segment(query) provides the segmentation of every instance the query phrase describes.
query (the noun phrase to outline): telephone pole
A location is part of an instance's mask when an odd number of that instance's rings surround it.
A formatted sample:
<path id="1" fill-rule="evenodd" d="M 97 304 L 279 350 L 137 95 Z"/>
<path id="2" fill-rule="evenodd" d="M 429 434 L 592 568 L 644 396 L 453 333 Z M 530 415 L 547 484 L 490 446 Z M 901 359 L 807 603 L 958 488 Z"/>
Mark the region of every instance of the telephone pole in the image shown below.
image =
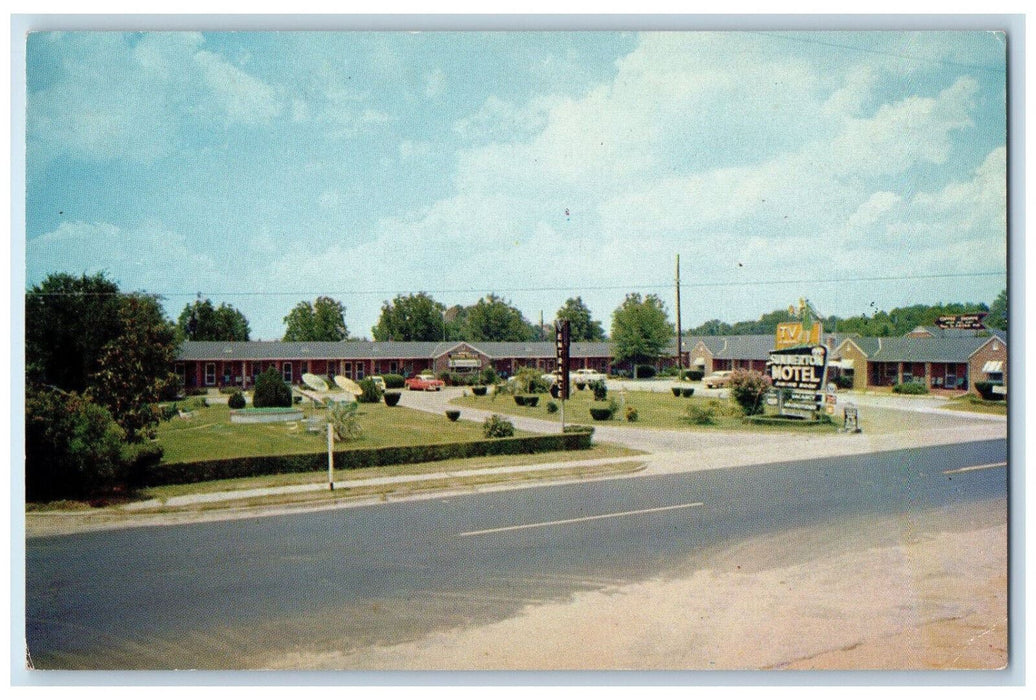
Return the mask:
<path id="1" fill-rule="evenodd" d="M 676 275 L 675 279 L 676 285 L 676 313 L 677 353 L 679 378 L 683 379 L 682 342 L 681 307 L 680 298 L 680 262 L 679 253 L 676 256 Z"/>

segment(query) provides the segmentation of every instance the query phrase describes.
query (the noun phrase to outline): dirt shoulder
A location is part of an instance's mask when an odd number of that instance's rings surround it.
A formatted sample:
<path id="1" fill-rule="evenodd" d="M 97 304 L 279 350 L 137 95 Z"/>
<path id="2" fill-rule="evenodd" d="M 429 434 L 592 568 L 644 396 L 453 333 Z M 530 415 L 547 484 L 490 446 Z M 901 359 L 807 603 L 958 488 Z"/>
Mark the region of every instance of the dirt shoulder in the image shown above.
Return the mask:
<path id="1" fill-rule="evenodd" d="M 530 606 L 509 620 L 439 632 L 410 643 L 348 651 L 302 651 L 266 661 L 271 668 L 413 670 L 871 670 L 1002 669 L 1007 662 L 1007 568 L 1006 503 L 997 501 L 975 505 L 967 531 L 933 513 L 922 521 L 898 519 L 851 523 L 842 533 L 818 528 L 758 538 L 712 554 L 682 575 L 578 594 L 567 602 Z M 878 541 L 880 546 L 860 547 L 865 541 Z"/>

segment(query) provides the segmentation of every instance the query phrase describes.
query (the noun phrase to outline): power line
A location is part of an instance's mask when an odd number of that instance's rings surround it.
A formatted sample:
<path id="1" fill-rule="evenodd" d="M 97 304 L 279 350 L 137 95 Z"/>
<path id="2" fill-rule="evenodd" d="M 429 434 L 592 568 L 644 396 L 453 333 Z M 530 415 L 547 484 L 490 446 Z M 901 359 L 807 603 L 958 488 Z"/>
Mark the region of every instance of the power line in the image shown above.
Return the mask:
<path id="1" fill-rule="evenodd" d="M 165 297 L 233 297 L 338 296 L 391 295 L 415 293 L 411 290 L 347 290 L 243 291 L 194 291 L 190 292 L 172 291 L 157 292 L 144 290 L 133 292 L 47 292 L 28 290 L 26 296 L 112 296 L 136 294 L 140 293 Z M 684 282 L 682 287 L 705 288 L 768 286 L 791 284 L 825 284 L 985 277 L 1006 276 L 1005 270 L 984 272 L 852 277 L 779 279 L 775 280 L 736 280 L 713 282 Z M 669 289 L 672 285 L 668 282 L 663 283 L 608 285 L 579 285 L 501 288 L 497 286 L 447 289 L 424 289 L 420 291 L 430 294 L 503 293 L 553 292 L 634 290 L 645 289 Z"/>

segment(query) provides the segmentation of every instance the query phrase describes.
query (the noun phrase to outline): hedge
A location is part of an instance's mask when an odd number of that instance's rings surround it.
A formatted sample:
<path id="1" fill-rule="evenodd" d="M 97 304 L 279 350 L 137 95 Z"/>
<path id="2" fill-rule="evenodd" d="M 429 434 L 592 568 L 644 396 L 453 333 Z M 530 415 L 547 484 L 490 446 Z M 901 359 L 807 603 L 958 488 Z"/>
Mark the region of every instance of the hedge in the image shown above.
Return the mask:
<path id="1" fill-rule="evenodd" d="M 562 434 L 504 438 L 455 443 L 342 450 L 334 452 L 334 468 L 341 470 L 500 455 L 527 454 L 591 449 L 592 433 L 567 431 Z M 168 463 L 145 466 L 139 475 L 139 485 L 145 487 L 277 474 L 327 470 L 327 452 L 315 452 L 300 454 L 230 458 L 186 463 Z"/>

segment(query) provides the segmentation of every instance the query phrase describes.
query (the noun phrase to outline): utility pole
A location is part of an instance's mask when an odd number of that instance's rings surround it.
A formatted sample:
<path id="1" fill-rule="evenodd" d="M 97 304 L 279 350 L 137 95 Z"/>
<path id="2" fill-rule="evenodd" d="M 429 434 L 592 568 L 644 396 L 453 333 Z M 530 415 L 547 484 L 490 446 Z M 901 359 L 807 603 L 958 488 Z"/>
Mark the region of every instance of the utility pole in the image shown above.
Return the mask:
<path id="1" fill-rule="evenodd" d="M 680 261 L 679 254 L 676 254 L 676 275 L 675 279 L 676 285 L 676 324 L 677 342 L 678 378 L 683 379 L 682 342 L 681 307 L 680 298 Z"/>

